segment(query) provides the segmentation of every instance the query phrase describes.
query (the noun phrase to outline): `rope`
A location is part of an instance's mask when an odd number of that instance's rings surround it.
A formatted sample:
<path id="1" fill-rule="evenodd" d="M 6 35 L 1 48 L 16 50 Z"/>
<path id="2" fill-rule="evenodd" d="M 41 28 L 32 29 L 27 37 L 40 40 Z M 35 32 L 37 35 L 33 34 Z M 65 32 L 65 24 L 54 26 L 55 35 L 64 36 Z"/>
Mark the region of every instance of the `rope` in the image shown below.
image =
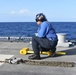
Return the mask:
<path id="1" fill-rule="evenodd" d="M 14 58 L 12 59 L 6 59 L 3 61 L 0 60 L 0 63 L 5 63 L 14 64 L 18 64 L 23 63 L 21 64 L 29 65 L 42 66 L 48 66 L 61 67 L 75 67 L 76 64 L 73 62 L 66 62 L 62 61 L 64 62 L 60 61 L 45 61 L 33 60 L 25 60 L 18 58 Z"/>
<path id="2" fill-rule="evenodd" d="M 55 61 L 34 61 L 30 60 L 26 60 L 25 59 L 24 64 L 31 65 L 44 66 L 48 66 L 61 67 L 75 67 L 75 63 L 73 62 L 67 62 Z"/>

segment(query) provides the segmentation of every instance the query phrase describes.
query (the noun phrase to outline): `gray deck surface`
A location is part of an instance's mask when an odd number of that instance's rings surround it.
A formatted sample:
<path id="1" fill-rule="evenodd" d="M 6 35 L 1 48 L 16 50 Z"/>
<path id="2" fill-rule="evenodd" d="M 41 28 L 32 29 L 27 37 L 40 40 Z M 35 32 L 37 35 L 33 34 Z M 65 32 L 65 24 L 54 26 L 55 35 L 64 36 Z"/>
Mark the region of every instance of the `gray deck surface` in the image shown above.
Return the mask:
<path id="1" fill-rule="evenodd" d="M 19 64 L 17 65 L 5 63 L 4 64 L 0 66 L 0 75 L 76 75 L 76 66 L 74 67 L 59 67 L 45 66 L 41 66 L 27 65 Z M 29 54 L 27 55 L 20 55 L 19 53 L 20 49 L 24 48 L 25 47 L 30 47 L 28 48 L 32 49 L 31 46 L 31 44 L 30 43 L 22 42 L 0 42 L 0 54 L 9 55 L 14 55 L 14 57 L 25 59 L 28 59 Z M 65 51 L 67 54 L 63 56 L 51 57 L 47 57 L 47 55 L 41 55 L 42 59 L 38 61 L 44 61 L 44 60 L 48 61 L 46 60 L 51 61 L 61 61 L 72 62 L 76 62 L 76 46 L 67 48 L 63 47 L 57 47 L 57 51 Z"/>

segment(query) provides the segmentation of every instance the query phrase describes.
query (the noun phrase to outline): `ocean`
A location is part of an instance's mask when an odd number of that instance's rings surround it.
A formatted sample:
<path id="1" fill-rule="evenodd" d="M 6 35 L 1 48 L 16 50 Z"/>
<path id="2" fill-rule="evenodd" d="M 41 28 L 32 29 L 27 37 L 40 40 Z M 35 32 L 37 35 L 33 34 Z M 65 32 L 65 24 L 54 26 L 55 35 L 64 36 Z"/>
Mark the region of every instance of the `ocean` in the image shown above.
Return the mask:
<path id="1" fill-rule="evenodd" d="M 6 36 L 11 37 L 11 36 L 24 37 L 22 36 L 27 37 L 31 37 L 35 34 L 33 33 L 36 33 L 38 26 L 36 23 L 37 22 L 0 22 L 0 36 L 4 36 L 2 37 Z M 58 33 L 66 33 L 66 39 L 69 40 L 67 39 L 76 40 L 76 22 L 50 22 L 55 30 L 57 34 Z"/>

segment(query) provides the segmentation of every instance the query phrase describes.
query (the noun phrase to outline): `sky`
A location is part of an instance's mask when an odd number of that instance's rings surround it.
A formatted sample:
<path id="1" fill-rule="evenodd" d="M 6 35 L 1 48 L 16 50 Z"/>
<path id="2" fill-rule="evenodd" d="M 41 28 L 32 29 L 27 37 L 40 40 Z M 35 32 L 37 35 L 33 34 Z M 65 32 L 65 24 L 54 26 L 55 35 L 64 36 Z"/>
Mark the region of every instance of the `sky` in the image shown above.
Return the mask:
<path id="1" fill-rule="evenodd" d="M 0 22 L 35 22 L 35 18 L 36 14 L 41 13 L 45 14 L 45 15 L 48 20 L 48 21 L 53 22 L 76 22 L 76 0 L 0 0 Z"/>

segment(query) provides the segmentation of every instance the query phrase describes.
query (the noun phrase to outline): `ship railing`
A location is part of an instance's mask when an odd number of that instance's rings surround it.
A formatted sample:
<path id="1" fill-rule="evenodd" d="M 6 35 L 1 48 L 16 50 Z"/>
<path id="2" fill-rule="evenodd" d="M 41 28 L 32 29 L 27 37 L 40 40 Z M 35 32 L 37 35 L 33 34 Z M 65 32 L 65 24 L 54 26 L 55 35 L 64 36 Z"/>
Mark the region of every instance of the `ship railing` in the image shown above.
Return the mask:
<path id="1" fill-rule="evenodd" d="M 3 42 L 9 42 L 7 41 L 14 42 L 30 42 L 32 39 L 32 37 L 10 37 L 4 36 L 6 37 L 0 36 L 0 41 Z"/>

